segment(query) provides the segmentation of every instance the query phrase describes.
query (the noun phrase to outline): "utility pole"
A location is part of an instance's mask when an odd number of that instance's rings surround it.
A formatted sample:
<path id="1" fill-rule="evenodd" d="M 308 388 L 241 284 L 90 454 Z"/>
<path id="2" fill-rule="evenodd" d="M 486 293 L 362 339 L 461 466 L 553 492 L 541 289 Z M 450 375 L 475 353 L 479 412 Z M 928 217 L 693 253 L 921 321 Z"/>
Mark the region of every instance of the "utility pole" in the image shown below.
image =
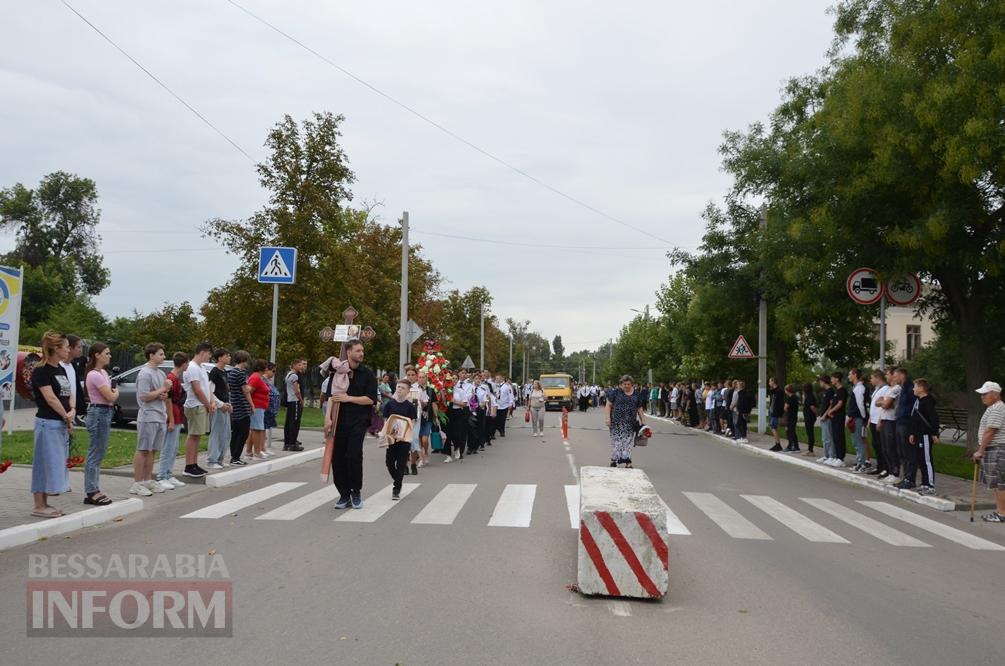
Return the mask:
<path id="1" fill-rule="evenodd" d="M 509 356 L 509 369 L 507 379 L 511 381 L 513 377 L 513 336 L 511 331 L 510 335 Z"/>
<path id="2" fill-rule="evenodd" d="M 409 245 L 409 213 L 405 210 L 401 219 L 402 231 L 401 287 L 400 302 L 399 357 L 399 376 L 404 376 L 404 368 L 408 361 L 410 347 L 408 325 L 409 318 L 408 309 L 408 295 L 409 291 L 408 280 Z"/>
<path id="3" fill-rule="evenodd" d="M 593 357 L 592 358 L 593 365 L 592 378 L 592 384 L 596 386 L 596 360 L 595 356 Z"/>
<path id="4" fill-rule="evenodd" d="M 887 304 L 885 290 L 884 290 L 881 296 L 880 303 L 880 355 L 879 368 L 882 372 L 886 370 L 885 356 L 886 350 L 886 306 Z"/>
<path id="5" fill-rule="evenodd" d="M 758 395 L 757 399 L 758 419 L 758 431 L 765 434 L 768 429 L 768 423 L 766 406 L 767 402 L 766 390 L 767 386 L 767 302 L 761 293 L 759 304 L 758 351 Z M 760 209 L 760 229 L 764 232 L 767 228 L 767 207 L 765 203 Z"/>
<path id="6" fill-rule="evenodd" d="M 482 303 L 480 313 L 480 361 L 479 370 L 485 370 L 485 318 L 484 305 Z"/>

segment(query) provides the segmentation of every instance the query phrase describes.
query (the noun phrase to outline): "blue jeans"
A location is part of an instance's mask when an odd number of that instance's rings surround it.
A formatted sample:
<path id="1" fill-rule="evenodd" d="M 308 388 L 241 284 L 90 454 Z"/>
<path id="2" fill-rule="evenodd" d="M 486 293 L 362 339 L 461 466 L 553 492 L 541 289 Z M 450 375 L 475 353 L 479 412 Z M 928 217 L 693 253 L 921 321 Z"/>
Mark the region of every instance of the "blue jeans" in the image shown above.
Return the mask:
<path id="1" fill-rule="evenodd" d="M 99 477 L 100 465 L 107 452 L 113 411 L 109 406 L 91 404 L 87 412 L 85 421 L 89 439 L 84 471 L 85 493 L 90 495 L 99 491 Z"/>
<path id="2" fill-rule="evenodd" d="M 208 463 L 213 463 L 222 464 L 225 453 L 229 451 L 231 435 L 230 413 L 225 413 L 221 409 L 217 409 L 213 414 L 211 418 L 211 429 L 208 447 Z"/>
<path id="3" fill-rule="evenodd" d="M 164 443 L 160 452 L 160 457 L 158 471 L 155 477 L 158 480 L 167 480 L 173 476 L 172 469 L 177 456 L 181 431 L 181 424 L 176 424 L 173 430 L 168 430 L 165 434 Z"/>
<path id="4" fill-rule="evenodd" d="M 863 431 L 865 427 L 866 420 L 860 417 L 854 417 L 854 424 L 853 441 L 856 451 L 856 460 L 859 465 L 864 465 L 868 464 L 868 455 L 866 442 L 863 436 Z"/>
<path id="5" fill-rule="evenodd" d="M 821 427 L 821 431 L 824 449 L 824 456 L 829 459 L 834 458 L 836 454 L 833 439 L 833 434 L 831 428 L 831 418 L 827 419 L 821 419 L 819 423 Z"/>

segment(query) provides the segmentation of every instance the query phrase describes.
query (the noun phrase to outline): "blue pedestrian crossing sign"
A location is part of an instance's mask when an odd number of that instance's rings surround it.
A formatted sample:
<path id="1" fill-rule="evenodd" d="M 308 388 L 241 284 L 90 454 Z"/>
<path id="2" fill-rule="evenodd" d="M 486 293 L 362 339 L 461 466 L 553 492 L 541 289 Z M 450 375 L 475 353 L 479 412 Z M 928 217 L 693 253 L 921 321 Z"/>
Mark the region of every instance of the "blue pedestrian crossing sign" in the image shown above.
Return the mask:
<path id="1" fill-rule="evenodd" d="M 260 247 L 258 282 L 272 284 L 295 284 L 297 248 L 289 247 Z"/>

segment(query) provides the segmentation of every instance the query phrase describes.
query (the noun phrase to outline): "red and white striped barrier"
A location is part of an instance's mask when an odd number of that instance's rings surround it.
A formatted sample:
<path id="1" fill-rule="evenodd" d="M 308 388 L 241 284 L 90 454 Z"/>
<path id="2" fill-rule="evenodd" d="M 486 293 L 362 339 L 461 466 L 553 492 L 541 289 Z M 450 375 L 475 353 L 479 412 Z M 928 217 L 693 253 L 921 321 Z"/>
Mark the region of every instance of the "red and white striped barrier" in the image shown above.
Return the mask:
<path id="1" fill-rule="evenodd" d="M 662 598 L 668 590 L 668 537 L 665 505 L 642 470 L 598 467 L 583 467 L 580 471 L 580 519 L 578 561 L 578 587 L 582 594 L 643 598 Z"/>

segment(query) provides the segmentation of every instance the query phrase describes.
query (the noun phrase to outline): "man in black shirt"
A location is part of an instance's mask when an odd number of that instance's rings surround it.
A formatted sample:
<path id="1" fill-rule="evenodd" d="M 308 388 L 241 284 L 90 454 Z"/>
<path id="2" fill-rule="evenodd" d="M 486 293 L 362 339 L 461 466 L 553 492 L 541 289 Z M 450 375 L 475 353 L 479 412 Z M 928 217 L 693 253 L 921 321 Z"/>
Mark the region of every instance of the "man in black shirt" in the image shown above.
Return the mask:
<path id="1" fill-rule="evenodd" d="M 357 339 L 347 343 L 347 358 L 350 368 L 350 380 L 346 393 L 334 393 L 330 399 L 340 405 L 334 436 L 333 466 L 334 470 L 334 483 L 341 495 L 335 507 L 341 509 L 346 508 L 351 504 L 354 509 L 360 509 L 364 506 L 361 498 L 363 450 L 364 441 L 378 395 L 377 380 L 374 372 L 362 364 L 365 355 L 363 343 Z M 330 431 L 332 425 L 326 413 L 325 432 Z"/>
<path id="2" fill-rule="evenodd" d="M 834 451 L 834 462 L 830 466 L 839 467 L 845 467 L 844 461 L 846 453 L 845 422 L 846 409 L 848 401 L 848 392 L 842 383 L 844 374 L 836 372 L 831 375 L 831 382 L 834 393 L 833 403 L 829 410 L 829 415 Z"/>

